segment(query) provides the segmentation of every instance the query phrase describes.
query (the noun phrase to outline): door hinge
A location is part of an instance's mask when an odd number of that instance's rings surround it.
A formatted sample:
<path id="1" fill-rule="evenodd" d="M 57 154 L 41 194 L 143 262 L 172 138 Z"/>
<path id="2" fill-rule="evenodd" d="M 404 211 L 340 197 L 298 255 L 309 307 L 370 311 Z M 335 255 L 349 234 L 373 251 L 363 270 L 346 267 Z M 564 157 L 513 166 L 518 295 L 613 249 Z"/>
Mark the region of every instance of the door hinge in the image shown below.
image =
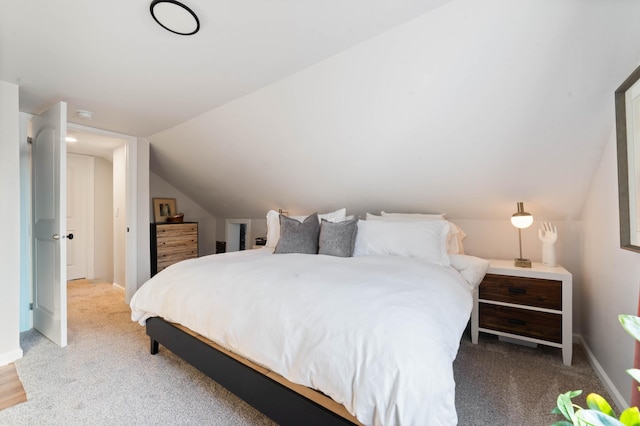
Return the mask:
<path id="1" fill-rule="evenodd" d="M 29 309 L 32 310 L 33 310 L 33 305 L 32 301 L 29 305 Z"/>
<path id="2" fill-rule="evenodd" d="M 33 138 L 31 137 L 27 137 L 27 142 L 28 144 L 32 144 L 33 142 Z"/>

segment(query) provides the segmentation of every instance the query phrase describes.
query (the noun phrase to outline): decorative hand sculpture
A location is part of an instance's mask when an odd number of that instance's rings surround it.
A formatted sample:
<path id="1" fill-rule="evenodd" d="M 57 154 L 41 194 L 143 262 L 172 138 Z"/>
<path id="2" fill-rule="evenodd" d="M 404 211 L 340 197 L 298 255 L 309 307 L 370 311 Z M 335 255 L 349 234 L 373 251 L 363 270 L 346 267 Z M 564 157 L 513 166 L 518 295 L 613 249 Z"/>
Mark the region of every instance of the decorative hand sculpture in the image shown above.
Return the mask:
<path id="1" fill-rule="evenodd" d="M 543 244 L 542 255 L 542 263 L 547 266 L 556 266 L 556 258 L 555 245 L 558 236 L 556 227 L 548 222 L 544 222 L 540 225 L 542 226 L 538 233 L 539 237 Z"/>

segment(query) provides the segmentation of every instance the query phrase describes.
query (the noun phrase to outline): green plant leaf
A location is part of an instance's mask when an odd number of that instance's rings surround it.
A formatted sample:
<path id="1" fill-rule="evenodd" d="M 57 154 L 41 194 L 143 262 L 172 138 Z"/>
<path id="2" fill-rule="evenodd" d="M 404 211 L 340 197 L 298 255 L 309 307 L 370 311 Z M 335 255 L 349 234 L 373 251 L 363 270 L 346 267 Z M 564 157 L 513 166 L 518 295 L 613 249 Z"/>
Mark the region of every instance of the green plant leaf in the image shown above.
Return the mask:
<path id="1" fill-rule="evenodd" d="M 640 426 L 640 412 L 637 407 L 630 407 L 622 412 L 620 418 L 620 422 L 627 426 Z"/>
<path id="2" fill-rule="evenodd" d="M 570 391 L 563 394 L 560 394 L 557 399 L 557 407 L 556 407 L 565 418 L 575 423 L 576 420 L 574 407 L 572 403 L 571 398 L 581 394 L 583 391 Z"/>
<path id="3" fill-rule="evenodd" d="M 581 425 L 585 424 L 589 425 L 606 426 L 626 426 L 615 418 L 607 415 L 602 412 L 594 410 L 586 410 L 582 409 L 584 410 L 579 410 L 575 413 L 575 417 L 580 421 L 573 424 L 577 424 Z"/>
<path id="4" fill-rule="evenodd" d="M 570 422 L 565 420 L 561 420 L 563 421 L 559 421 L 552 424 L 551 426 L 573 426 L 573 423 Z"/>
<path id="5" fill-rule="evenodd" d="M 618 317 L 621 324 L 626 331 L 637 340 L 640 340 L 640 317 L 632 315 L 624 315 L 622 314 Z"/>
<path id="6" fill-rule="evenodd" d="M 570 398 L 572 399 L 582 394 L 583 391 L 581 390 L 576 390 L 568 392 Z"/>
<path id="7" fill-rule="evenodd" d="M 609 403 L 601 396 L 595 393 L 590 393 L 586 399 L 587 404 L 590 409 L 599 411 L 609 416 L 615 417 L 615 414 Z"/>
<path id="8" fill-rule="evenodd" d="M 625 371 L 632 377 L 632 378 L 638 382 L 640 382 L 640 369 L 629 369 Z"/>

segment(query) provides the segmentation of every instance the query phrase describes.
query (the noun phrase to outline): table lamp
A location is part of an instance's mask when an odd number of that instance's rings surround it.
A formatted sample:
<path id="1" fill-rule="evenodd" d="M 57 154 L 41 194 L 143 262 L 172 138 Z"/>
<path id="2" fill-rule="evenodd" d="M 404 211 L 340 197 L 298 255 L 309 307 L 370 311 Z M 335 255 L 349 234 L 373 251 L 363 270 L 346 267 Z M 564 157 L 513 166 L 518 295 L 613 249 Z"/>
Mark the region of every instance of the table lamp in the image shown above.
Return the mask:
<path id="1" fill-rule="evenodd" d="M 531 260 L 523 258 L 522 251 L 522 245 L 521 230 L 530 226 L 533 222 L 533 216 L 529 213 L 524 211 L 523 202 L 517 202 L 517 212 L 512 215 L 511 219 L 511 223 L 518 229 L 519 243 L 519 249 L 520 257 L 515 259 L 515 266 L 520 267 L 531 268 Z"/>

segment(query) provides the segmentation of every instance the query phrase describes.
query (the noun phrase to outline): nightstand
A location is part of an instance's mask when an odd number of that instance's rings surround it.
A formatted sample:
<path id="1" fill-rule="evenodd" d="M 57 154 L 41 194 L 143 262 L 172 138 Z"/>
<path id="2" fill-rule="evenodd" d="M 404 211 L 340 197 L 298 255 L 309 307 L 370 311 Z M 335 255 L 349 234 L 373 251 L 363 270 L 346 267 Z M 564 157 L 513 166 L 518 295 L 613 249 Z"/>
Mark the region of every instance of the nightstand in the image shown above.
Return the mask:
<path id="1" fill-rule="evenodd" d="M 490 266 L 484 279 L 474 293 L 474 302 L 471 320 L 471 333 L 472 343 L 477 344 L 479 331 L 517 340 L 561 348 L 565 365 L 571 365 L 572 355 L 572 274 L 562 267 L 549 267 L 539 263 L 533 263 L 531 268 L 515 267 L 513 260 L 490 260 Z"/>

